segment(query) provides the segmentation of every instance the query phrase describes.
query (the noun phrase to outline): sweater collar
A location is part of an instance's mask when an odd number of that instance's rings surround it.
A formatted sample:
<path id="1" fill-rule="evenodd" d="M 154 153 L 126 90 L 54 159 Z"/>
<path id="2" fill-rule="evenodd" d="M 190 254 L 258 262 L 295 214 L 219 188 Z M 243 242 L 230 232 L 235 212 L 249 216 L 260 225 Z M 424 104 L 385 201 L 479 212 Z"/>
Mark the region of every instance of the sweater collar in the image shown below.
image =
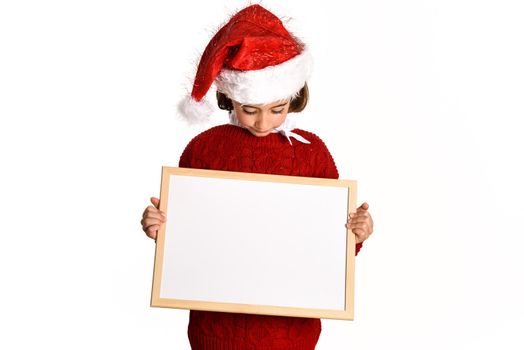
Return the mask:
<path id="1" fill-rule="evenodd" d="M 273 129 L 272 133 L 279 133 L 286 138 L 292 146 L 291 137 L 303 143 L 310 144 L 310 141 L 309 141 L 300 135 L 291 131 L 295 129 L 295 122 L 287 116 L 283 123 L 277 128 Z M 239 121 L 234 110 L 229 112 L 230 124 L 243 128 L 245 128 Z"/>

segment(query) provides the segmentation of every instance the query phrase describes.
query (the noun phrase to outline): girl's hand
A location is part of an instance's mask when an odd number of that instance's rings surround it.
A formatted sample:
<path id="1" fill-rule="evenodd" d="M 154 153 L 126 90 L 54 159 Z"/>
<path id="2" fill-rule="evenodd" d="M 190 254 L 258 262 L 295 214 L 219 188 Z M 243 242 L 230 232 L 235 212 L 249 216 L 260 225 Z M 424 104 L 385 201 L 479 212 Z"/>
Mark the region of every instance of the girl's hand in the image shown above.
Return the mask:
<path id="1" fill-rule="evenodd" d="M 373 230 L 373 221 L 368 211 L 370 205 L 365 202 L 358 208 L 357 207 L 356 213 L 351 213 L 345 226 L 350 229 L 356 236 L 356 243 L 360 243 L 364 241 L 372 234 Z"/>
<path id="2" fill-rule="evenodd" d="M 148 206 L 143 213 L 143 217 L 141 221 L 142 228 L 146 235 L 156 241 L 158 231 L 161 225 L 166 221 L 166 217 L 165 213 L 159 210 L 159 204 L 160 200 L 155 197 L 150 197 L 151 203 L 155 206 Z"/>

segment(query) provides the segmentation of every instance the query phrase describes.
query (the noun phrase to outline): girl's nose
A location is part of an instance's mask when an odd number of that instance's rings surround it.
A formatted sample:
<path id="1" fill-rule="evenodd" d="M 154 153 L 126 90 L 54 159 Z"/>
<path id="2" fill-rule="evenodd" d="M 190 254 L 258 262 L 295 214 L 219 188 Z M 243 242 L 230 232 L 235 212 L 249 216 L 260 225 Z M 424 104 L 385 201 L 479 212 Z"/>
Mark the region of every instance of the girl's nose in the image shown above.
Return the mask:
<path id="1" fill-rule="evenodd" d="M 269 120 L 268 116 L 264 113 L 260 113 L 258 117 L 255 122 L 255 124 L 256 128 L 262 131 L 267 131 L 269 127 Z"/>

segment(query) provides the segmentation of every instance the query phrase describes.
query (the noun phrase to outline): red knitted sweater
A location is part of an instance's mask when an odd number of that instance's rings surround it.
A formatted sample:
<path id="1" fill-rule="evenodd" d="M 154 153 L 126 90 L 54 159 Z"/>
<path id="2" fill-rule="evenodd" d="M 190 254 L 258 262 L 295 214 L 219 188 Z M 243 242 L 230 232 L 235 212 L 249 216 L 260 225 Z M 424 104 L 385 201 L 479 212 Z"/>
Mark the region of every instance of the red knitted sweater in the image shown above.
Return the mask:
<path id="1" fill-rule="evenodd" d="M 233 125 L 222 125 L 210 129 L 197 136 L 186 146 L 179 163 L 180 167 L 270 174 L 330 178 L 338 178 L 338 171 L 330 153 L 321 139 L 312 133 L 298 129 L 293 130 L 312 143 L 306 144 L 292 139 L 293 144 L 277 132 L 264 137 L 256 137 L 247 130 Z M 188 336 L 193 350 L 259 350 L 297 350 L 314 349 L 321 331 L 320 319 L 213 312 L 191 310 L 188 331 Z M 357 244 L 356 253 L 360 250 L 362 244 Z"/>

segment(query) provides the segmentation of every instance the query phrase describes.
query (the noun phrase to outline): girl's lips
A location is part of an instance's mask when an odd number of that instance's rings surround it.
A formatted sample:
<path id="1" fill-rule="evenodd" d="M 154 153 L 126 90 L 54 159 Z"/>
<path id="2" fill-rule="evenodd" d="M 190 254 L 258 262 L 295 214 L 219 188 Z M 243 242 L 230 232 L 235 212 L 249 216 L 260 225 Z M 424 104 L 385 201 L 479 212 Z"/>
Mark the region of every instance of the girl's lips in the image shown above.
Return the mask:
<path id="1" fill-rule="evenodd" d="M 252 130 L 256 132 L 257 133 L 266 133 L 271 131 L 272 130 L 261 131 L 257 129 L 252 128 Z"/>

